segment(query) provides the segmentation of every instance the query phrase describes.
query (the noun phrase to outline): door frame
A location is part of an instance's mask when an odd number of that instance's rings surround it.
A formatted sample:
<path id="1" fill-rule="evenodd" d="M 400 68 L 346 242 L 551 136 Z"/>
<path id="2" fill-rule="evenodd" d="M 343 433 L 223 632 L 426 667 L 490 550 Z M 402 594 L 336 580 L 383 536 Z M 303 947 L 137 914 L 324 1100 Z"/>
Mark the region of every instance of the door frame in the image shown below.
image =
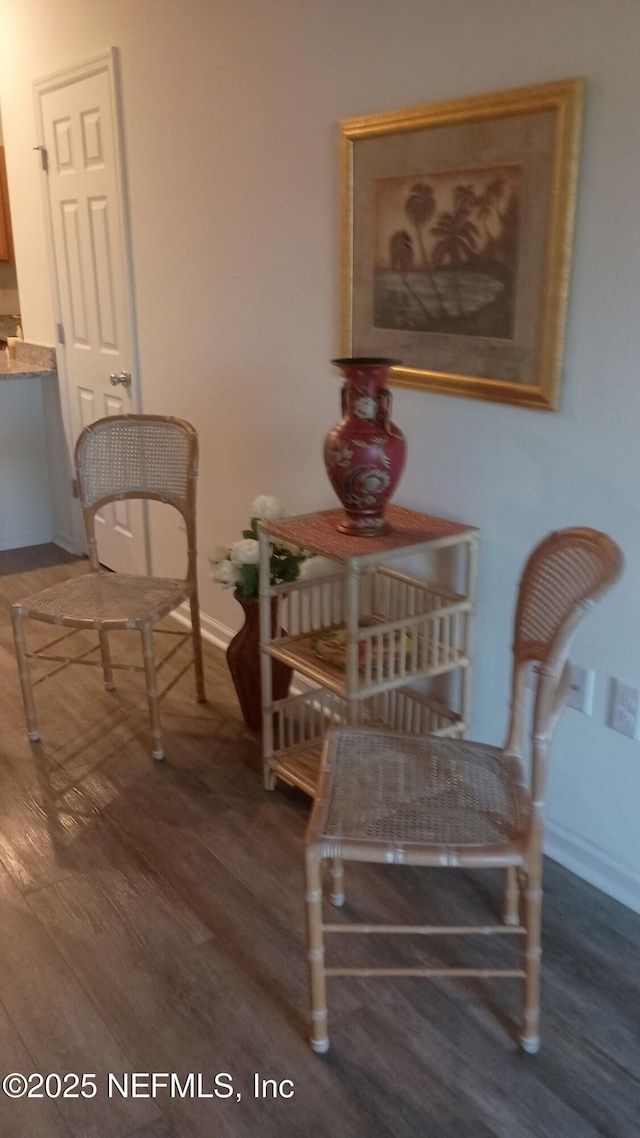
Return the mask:
<path id="1" fill-rule="evenodd" d="M 129 321 L 132 402 L 136 414 L 142 411 L 134 279 L 128 185 L 124 139 L 124 120 L 122 103 L 119 52 L 117 47 L 111 46 L 108 50 L 92 57 L 79 64 L 50 73 L 33 83 L 36 127 L 38 146 L 42 153 L 45 148 L 44 122 L 41 102 L 42 96 L 72 83 L 102 72 L 107 73 L 113 122 L 116 171 L 120 202 L 125 297 Z M 42 162 L 41 182 L 53 313 L 56 330 L 56 350 L 59 388 L 63 422 L 72 472 L 75 439 L 73 438 L 68 373 L 63 329 L 58 270 L 53 231 L 52 211 L 48 177 L 48 162 Z M 85 550 L 85 539 L 80 512 L 72 501 L 72 534 L 79 553 Z M 143 542 L 146 571 L 150 572 L 150 541 L 147 504 L 143 501 Z"/>

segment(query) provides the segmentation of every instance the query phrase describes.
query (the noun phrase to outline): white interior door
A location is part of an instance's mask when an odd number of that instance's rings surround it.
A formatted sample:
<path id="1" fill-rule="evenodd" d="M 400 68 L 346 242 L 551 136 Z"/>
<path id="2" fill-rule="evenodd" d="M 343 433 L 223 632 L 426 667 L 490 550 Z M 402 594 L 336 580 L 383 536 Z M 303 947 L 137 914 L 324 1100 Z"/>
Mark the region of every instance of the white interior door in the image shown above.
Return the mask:
<path id="1" fill-rule="evenodd" d="M 54 269 L 53 291 L 59 310 L 59 357 L 62 383 L 67 387 L 67 426 L 71 447 L 83 427 L 102 416 L 139 410 L 126 208 L 123 187 L 119 123 L 116 111 L 114 59 L 112 52 L 96 61 L 36 84 L 39 123 Z M 123 501 L 102 510 L 97 528 L 100 559 L 106 566 L 121 572 L 144 573 L 148 565 L 144 510 L 139 502 Z"/>

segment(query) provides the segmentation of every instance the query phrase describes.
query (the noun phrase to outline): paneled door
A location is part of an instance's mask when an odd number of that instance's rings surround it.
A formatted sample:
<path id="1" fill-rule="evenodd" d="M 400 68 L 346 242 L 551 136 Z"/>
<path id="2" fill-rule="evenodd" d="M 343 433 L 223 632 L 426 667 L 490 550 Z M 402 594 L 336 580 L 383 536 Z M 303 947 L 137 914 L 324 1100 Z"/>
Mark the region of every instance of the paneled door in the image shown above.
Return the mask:
<path id="1" fill-rule="evenodd" d="M 70 447 L 84 426 L 103 416 L 140 410 L 136 369 L 129 245 L 116 85 L 115 56 L 113 51 L 99 59 L 36 84 L 36 90 L 47 218 L 53 264 L 54 299 L 58 310 L 59 365 Z M 101 563 L 116 571 L 134 573 L 145 572 L 148 565 L 145 512 L 140 502 L 122 501 L 102 509 L 97 530 Z"/>

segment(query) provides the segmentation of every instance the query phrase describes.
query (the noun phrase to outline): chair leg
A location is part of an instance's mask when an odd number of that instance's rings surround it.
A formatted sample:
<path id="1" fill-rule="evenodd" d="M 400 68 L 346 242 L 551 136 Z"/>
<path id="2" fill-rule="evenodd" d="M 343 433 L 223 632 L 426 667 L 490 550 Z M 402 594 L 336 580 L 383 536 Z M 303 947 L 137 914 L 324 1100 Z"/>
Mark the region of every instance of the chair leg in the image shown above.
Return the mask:
<path id="1" fill-rule="evenodd" d="M 307 935 L 311 1004 L 311 1046 L 314 1051 L 324 1054 L 329 1048 L 327 1028 L 326 981 L 324 966 L 324 951 L 322 917 L 322 858 L 317 848 L 313 846 L 307 846 L 305 854 L 306 876 L 306 897 Z"/>
<path id="2" fill-rule="evenodd" d="M 335 907 L 339 907 L 343 906 L 345 902 L 344 881 L 344 870 L 343 863 L 341 858 L 332 858 L 330 862 L 330 879 L 331 883 L 330 898 L 331 902 Z"/>
<path id="3" fill-rule="evenodd" d="M 27 725 L 28 737 L 31 741 L 38 741 L 40 737 L 32 688 L 29 663 L 26 652 L 24 629 L 25 616 L 19 607 L 12 607 L 11 612 L 16 653 Z"/>
<path id="4" fill-rule="evenodd" d="M 517 866 L 507 866 L 505 870 L 504 877 L 503 911 L 502 918 L 504 924 L 509 925 L 518 925 L 520 917 L 519 912 L 519 890 L 517 878 Z"/>
<path id="5" fill-rule="evenodd" d="M 206 702 L 206 695 L 204 679 L 204 671 L 202 649 L 201 622 L 200 617 L 199 600 L 197 595 L 191 595 L 190 602 L 192 637 L 197 698 L 198 702 Z"/>
<path id="6" fill-rule="evenodd" d="M 103 668 L 104 682 L 105 689 L 110 691 L 115 689 L 108 635 L 104 630 L 99 630 L 99 637 Z"/>
<path id="7" fill-rule="evenodd" d="M 152 745 L 152 752 L 153 758 L 159 760 L 164 759 L 165 755 L 164 751 L 160 717 L 160 701 L 158 695 L 157 680 L 153 645 L 153 635 L 151 627 L 145 625 L 141 630 L 143 646 L 143 651 L 149 709 L 151 723 Z"/>
<path id="8" fill-rule="evenodd" d="M 524 940 L 524 965 L 525 977 L 523 985 L 523 1019 L 520 1045 L 523 1050 L 531 1054 L 538 1053 L 540 1045 L 539 1029 L 540 1007 L 541 935 L 541 914 L 542 908 L 541 867 L 539 863 L 527 872 L 524 894 L 524 906 L 526 933 Z"/>

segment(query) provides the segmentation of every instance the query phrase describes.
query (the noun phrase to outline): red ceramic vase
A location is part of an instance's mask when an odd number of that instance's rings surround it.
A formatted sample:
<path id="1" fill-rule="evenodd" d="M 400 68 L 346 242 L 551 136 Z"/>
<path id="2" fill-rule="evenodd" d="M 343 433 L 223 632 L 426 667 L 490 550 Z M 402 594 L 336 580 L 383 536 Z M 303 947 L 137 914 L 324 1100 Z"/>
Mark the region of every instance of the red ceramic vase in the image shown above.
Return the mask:
<path id="1" fill-rule="evenodd" d="M 259 616 L 259 597 L 243 597 L 240 591 L 236 590 L 234 595 L 244 611 L 245 622 L 227 646 L 227 662 L 239 701 L 245 723 L 251 729 L 257 732 L 262 730 L 262 695 Z M 272 684 L 274 701 L 286 698 L 293 670 L 281 661 L 272 660 Z M 275 630 L 276 599 L 272 603 L 272 625 Z"/>
<path id="2" fill-rule="evenodd" d="M 333 364 L 341 369 L 346 379 L 342 389 L 342 420 L 328 432 L 324 446 L 324 458 L 328 475 L 334 489 L 345 509 L 346 519 L 337 526 L 342 533 L 360 536 L 376 536 L 389 532 L 391 528 L 384 518 L 384 508 L 396 488 L 404 468 L 406 453 L 406 441 L 401 431 L 390 420 L 392 397 L 387 385 L 388 370 L 400 361 L 371 357 L 333 359 Z"/>

